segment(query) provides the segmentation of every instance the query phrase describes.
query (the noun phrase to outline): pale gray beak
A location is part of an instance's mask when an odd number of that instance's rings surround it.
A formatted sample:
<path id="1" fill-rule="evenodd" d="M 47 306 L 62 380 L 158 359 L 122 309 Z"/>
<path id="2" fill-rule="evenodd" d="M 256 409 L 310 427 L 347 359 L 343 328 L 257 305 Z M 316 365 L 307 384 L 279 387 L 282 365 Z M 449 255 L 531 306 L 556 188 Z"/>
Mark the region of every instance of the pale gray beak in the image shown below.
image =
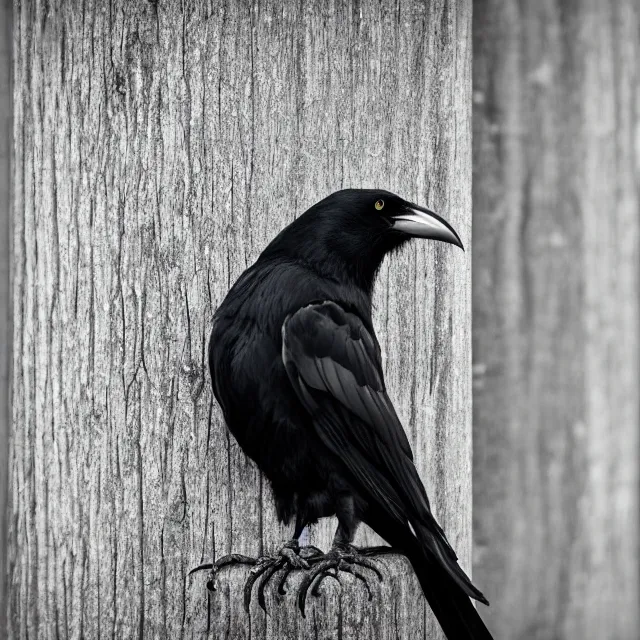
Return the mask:
<path id="1" fill-rule="evenodd" d="M 437 214 L 425 208 L 412 204 L 408 204 L 405 210 L 391 218 L 393 229 L 403 232 L 411 236 L 433 239 L 453 244 L 464 250 L 463 245 L 457 233 L 449 223 Z"/>

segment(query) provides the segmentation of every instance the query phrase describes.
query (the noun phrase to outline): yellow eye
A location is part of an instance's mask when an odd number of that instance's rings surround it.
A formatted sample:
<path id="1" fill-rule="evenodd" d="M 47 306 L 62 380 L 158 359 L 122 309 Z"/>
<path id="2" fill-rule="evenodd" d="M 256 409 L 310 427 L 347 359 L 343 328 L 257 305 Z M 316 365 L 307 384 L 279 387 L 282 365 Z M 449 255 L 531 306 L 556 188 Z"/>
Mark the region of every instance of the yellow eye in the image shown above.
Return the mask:
<path id="1" fill-rule="evenodd" d="M 380 199 L 376 201 L 374 206 L 378 211 L 382 210 L 384 206 L 384 201 L 381 199 Z"/>

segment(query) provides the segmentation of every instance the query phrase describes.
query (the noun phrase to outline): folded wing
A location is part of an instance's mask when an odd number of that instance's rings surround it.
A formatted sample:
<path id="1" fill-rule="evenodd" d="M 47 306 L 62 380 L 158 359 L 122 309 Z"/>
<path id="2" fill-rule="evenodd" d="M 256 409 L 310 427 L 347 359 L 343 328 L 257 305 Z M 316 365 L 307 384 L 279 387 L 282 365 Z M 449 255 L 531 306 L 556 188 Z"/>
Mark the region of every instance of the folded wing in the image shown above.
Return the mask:
<path id="1" fill-rule="evenodd" d="M 471 583 L 457 563 L 457 559 L 442 530 L 433 517 L 426 492 L 415 467 L 409 442 L 385 389 L 378 344 L 359 316 L 344 309 L 333 301 L 308 305 L 288 317 L 283 324 L 283 358 L 289 378 L 298 396 L 312 417 L 313 424 L 323 442 L 347 467 L 362 494 L 401 526 L 410 528 L 426 552 L 439 561 L 468 595 L 484 601 L 484 597 Z"/>

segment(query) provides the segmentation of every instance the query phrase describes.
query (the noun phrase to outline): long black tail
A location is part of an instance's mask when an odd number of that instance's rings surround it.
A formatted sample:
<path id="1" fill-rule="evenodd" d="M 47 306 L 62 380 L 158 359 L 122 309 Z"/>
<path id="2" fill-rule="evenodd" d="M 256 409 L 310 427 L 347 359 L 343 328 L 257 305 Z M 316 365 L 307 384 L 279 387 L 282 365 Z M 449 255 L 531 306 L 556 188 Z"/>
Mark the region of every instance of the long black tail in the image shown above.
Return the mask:
<path id="1" fill-rule="evenodd" d="M 443 630 L 449 640 L 493 640 L 492 636 L 476 610 L 470 598 L 452 578 L 447 570 L 435 559 L 430 560 L 417 550 L 408 555 L 410 560 L 421 585 L 424 595 Z"/>
<path id="2" fill-rule="evenodd" d="M 394 547 L 403 551 L 410 561 L 418 578 L 424 595 L 445 634 L 449 640 L 494 640 L 471 601 L 470 596 L 488 604 L 485 598 L 471 583 L 469 579 L 456 562 L 455 555 L 442 534 L 442 541 L 427 533 L 420 542 L 408 528 L 401 527 L 390 518 L 370 512 L 365 521 Z"/>

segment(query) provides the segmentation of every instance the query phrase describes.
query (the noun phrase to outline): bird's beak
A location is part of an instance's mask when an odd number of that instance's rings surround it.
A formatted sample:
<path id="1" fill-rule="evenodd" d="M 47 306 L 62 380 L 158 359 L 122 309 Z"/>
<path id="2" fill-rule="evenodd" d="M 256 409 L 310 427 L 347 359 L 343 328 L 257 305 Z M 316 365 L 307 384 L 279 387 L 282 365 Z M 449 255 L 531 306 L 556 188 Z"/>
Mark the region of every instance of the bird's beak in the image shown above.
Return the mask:
<path id="1" fill-rule="evenodd" d="M 453 244 L 464 250 L 463 245 L 457 233 L 449 223 L 437 214 L 427 209 L 414 204 L 408 204 L 404 210 L 391 218 L 393 229 L 403 232 L 411 236 L 433 239 Z"/>

